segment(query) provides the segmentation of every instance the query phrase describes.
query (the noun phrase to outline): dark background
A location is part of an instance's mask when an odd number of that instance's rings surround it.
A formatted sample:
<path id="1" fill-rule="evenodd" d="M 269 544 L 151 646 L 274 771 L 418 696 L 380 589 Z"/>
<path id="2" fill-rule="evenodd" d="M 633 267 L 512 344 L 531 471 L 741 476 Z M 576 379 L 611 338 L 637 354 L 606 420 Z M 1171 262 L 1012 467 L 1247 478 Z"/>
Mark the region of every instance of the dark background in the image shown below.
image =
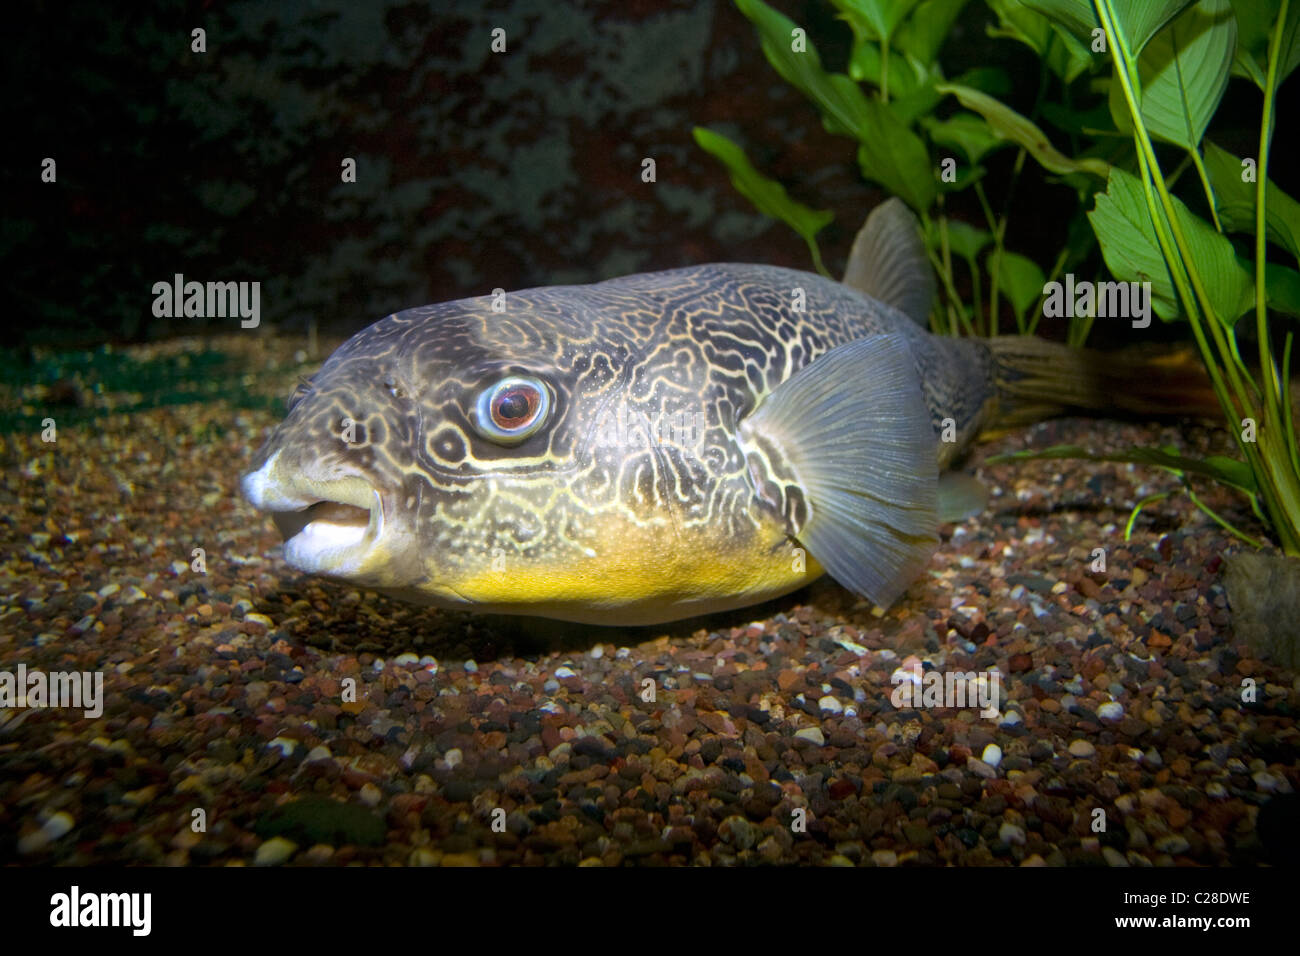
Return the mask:
<path id="1" fill-rule="evenodd" d="M 5 211 L 0 231 L 6 343 L 73 347 L 238 329 L 238 319 L 156 319 L 151 286 L 178 273 L 199 281 L 259 280 L 263 331 L 350 333 L 391 312 L 431 301 L 720 260 L 753 261 L 812 268 L 802 239 L 758 214 L 732 187 L 722 167 L 693 144 L 691 126 L 708 125 L 739 141 L 759 170 L 782 181 L 796 199 L 837 214 L 820 238 L 829 269 L 839 275 L 856 227 L 884 194 L 857 175 L 854 143 L 825 133 L 814 108 L 764 61 L 753 28 L 730 3 L 687 0 L 528 0 L 209 2 L 37 2 L 7 16 Z M 1037 81 L 1037 62 L 1017 44 L 984 35 L 991 13 L 972 0 L 942 56 L 948 76 L 980 64 L 1001 65 L 1013 75 L 1012 105 L 1028 110 Z M 1044 260 L 1063 240 L 1072 194 L 1064 187 L 1026 187 L 1021 179 L 1008 245 Z M 829 69 L 843 69 L 852 38 L 828 0 L 775 0 L 774 5 L 807 29 Z M 1257 122 L 1259 97 L 1236 80 L 1221 113 Z M 995 203 L 1015 150 L 994 156 L 986 182 Z M 968 192 L 949 207 L 974 222 L 982 220 Z M 48 155 L 58 162 L 58 183 L 40 183 L 40 162 Z M 358 183 L 339 181 L 343 157 L 357 160 Z M 508 53 L 490 53 L 491 30 L 506 29 Z M 207 53 L 189 52 L 194 27 L 207 29 Z M 658 182 L 641 183 L 642 158 L 656 158 Z M 1250 141 L 1220 136 L 1223 145 L 1250 154 Z M 1279 160 L 1274 173 L 1285 189 L 1290 174 Z"/>

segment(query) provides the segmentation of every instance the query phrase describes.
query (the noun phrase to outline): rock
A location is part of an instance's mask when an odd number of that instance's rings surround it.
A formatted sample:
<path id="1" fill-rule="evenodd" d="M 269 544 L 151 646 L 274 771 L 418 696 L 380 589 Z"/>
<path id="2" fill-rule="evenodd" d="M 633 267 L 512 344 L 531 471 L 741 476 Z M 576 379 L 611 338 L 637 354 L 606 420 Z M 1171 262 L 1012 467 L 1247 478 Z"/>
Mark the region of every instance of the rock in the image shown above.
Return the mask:
<path id="1" fill-rule="evenodd" d="M 304 759 L 304 762 L 309 763 L 324 760 L 328 760 L 332 759 L 332 755 L 327 746 L 323 745 L 318 745 L 309 752 Z"/>
<path id="2" fill-rule="evenodd" d="M 966 769 L 977 776 L 986 779 L 993 779 L 997 777 L 997 770 L 982 760 L 971 756 L 966 760 Z"/>
<path id="3" fill-rule="evenodd" d="M 827 695 L 819 698 L 818 705 L 822 712 L 839 715 L 843 712 L 843 705 L 833 696 Z"/>
<path id="4" fill-rule="evenodd" d="M 991 743 L 986 746 L 981 755 L 980 760 L 992 768 L 998 767 L 1001 762 L 1003 754 L 1001 748 L 995 743 Z"/>
<path id="5" fill-rule="evenodd" d="M 463 752 L 458 748 L 452 748 L 445 753 L 442 759 L 449 770 L 461 764 L 463 760 Z"/>
<path id="6" fill-rule="evenodd" d="M 1096 753 L 1096 749 L 1089 741 L 1078 739 L 1071 742 L 1068 748 L 1068 752 L 1075 757 L 1084 758 L 1092 758 Z"/>
<path id="7" fill-rule="evenodd" d="M 382 798 L 382 793 L 379 788 L 370 782 L 366 782 L 361 788 L 358 794 L 359 799 L 368 806 L 373 808 L 378 805 Z"/>
<path id="8" fill-rule="evenodd" d="M 1018 825 L 1010 822 L 1004 822 L 999 829 L 998 833 L 998 837 L 1001 841 L 1010 845 L 1024 845 L 1027 838 L 1025 830 Z"/>
<path id="9" fill-rule="evenodd" d="M 260 845 L 255 853 L 254 865 L 261 866 L 272 866 L 279 865 L 287 861 L 297 849 L 297 844 L 285 838 L 277 836 L 267 840 Z"/>
<path id="10" fill-rule="evenodd" d="M 754 846 L 757 838 L 757 831 L 754 825 L 743 816 L 733 815 L 724 819 L 718 828 L 718 834 L 724 841 L 740 850 L 748 850 Z"/>
<path id="11" fill-rule="evenodd" d="M 1300 616 L 1300 559 L 1249 551 L 1243 551 L 1226 557 L 1224 587 L 1232 611 L 1233 627 L 1236 636 L 1244 639 L 1255 655 L 1294 670 L 1300 667 L 1300 640 L 1294 623 Z"/>
<path id="12" fill-rule="evenodd" d="M 281 737 L 277 737 L 267 743 L 267 749 L 277 749 L 282 757 L 288 757 L 294 752 L 297 742 L 289 738 Z"/>
<path id="13" fill-rule="evenodd" d="M 1154 847 L 1158 852 L 1173 855 L 1184 853 L 1190 848 L 1189 842 L 1184 838 L 1176 834 L 1173 834 L 1162 837 L 1154 842 Z"/>
<path id="14" fill-rule="evenodd" d="M 1118 721 L 1124 717 L 1124 708 L 1120 703 L 1113 701 L 1101 704 L 1097 709 L 1097 715 L 1101 720 Z"/>
<path id="15" fill-rule="evenodd" d="M 49 844 L 70 832 L 75 824 L 73 817 L 66 812 L 60 811 L 48 817 L 39 829 L 18 839 L 17 848 L 20 854 L 28 854 L 39 851 Z"/>
<path id="16" fill-rule="evenodd" d="M 897 865 L 898 861 L 897 855 L 893 850 L 874 850 L 871 855 L 871 859 L 876 866 L 885 867 L 893 867 Z"/>
<path id="17" fill-rule="evenodd" d="M 394 659 L 393 663 L 400 666 L 405 666 L 418 664 L 420 659 L 417 655 L 411 652 L 405 652 L 400 654 Z"/>
<path id="18" fill-rule="evenodd" d="M 554 674 L 555 678 L 560 679 L 572 678 L 577 676 L 576 672 L 570 668 L 563 665 L 555 669 Z"/>
<path id="19" fill-rule="evenodd" d="M 1117 850 L 1113 847 L 1105 845 L 1102 849 L 1102 856 L 1110 867 L 1128 867 L 1130 862 Z"/>
<path id="20" fill-rule="evenodd" d="M 820 728 L 816 727 L 806 727 L 797 731 L 794 735 L 796 738 L 810 742 L 819 747 L 824 746 L 825 740 L 824 736 Z"/>

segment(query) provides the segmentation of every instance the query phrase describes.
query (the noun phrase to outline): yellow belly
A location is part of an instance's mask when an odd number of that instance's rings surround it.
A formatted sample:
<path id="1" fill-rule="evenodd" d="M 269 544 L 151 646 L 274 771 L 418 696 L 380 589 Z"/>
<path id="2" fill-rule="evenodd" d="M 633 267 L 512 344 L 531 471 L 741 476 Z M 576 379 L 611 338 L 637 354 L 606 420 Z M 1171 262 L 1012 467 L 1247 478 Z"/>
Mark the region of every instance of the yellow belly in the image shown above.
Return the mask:
<path id="1" fill-rule="evenodd" d="M 771 521 L 763 521 L 753 533 L 730 541 L 706 528 L 678 530 L 668 523 L 645 525 L 606 516 L 594 545 L 595 555 L 560 561 L 520 562 L 505 558 L 495 566 L 445 584 L 481 612 L 526 614 L 609 626 L 651 624 L 754 604 L 794 591 L 824 573 L 823 568 Z"/>

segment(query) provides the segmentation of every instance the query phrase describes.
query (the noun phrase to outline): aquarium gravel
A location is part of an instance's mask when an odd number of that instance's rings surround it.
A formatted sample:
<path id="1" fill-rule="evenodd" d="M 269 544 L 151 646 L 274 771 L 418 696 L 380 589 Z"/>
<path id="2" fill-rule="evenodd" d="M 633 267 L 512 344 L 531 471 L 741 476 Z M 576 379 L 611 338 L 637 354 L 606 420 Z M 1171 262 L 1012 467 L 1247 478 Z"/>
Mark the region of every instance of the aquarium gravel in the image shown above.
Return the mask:
<path id="1" fill-rule="evenodd" d="M 1161 444 L 1196 453 L 1223 451 L 1213 431 L 1199 426 L 1062 419 L 1000 436 L 976 449 L 972 461 L 993 491 L 986 513 L 945 530 L 930 571 L 884 616 L 826 578 L 788 598 L 725 616 L 635 630 L 482 618 L 424 609 L 298 574 L 282 562 L 279 534 L 236 493 L 240 471 L 282 412 L 264 397 L 288 394 L 304 364 L 299 343 L 247 334 L 214 343 L 238 377 L 199 400 L 145 402 L 70 373 L 42 391 L 5 389 L 0 655 L 6 669 L 104 672 L 102 717 L 67 709 L 0 710 L 0 861 L 52 864 L 342 865 L 943 864 L 1162 866 L 1286 862 L 1258 832 L 1262 806 L 1294 801 L 1300 680 L 1236 642 L 1222 582 L 1225 556 L 1240 546 L 1180 492 L 1147 506 L 1123 539 L 1133 501 L 1178 486 L 1169 473 L 1108 463 L 1027 461 L 981 466 L 988 455 L 1070 442 L 1098 449 Z M 998 713 L 893 705 L 898 674 L 998 670 Z M 1240 527 L 1261 532 L 1241 498 L 1199 485 L 1203 501 Z M 141 364 L 201 349 L 184 340 L 121 355 Z M 40 421 L 66 406 L 54 443 L 42 441 Z"/>

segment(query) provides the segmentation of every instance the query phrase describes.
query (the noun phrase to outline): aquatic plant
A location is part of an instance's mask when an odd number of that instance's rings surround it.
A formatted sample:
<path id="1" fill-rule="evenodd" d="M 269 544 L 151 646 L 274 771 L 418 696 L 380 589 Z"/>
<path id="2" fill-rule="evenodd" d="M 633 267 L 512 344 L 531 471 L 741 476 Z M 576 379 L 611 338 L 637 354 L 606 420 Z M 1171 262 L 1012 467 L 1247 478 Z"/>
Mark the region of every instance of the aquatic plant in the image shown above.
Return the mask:
<path id="1" fill-rule="evenodd" d="M 1268 245 L 1300 261 L 1300 205 L 1267 179 L 1277 88 L 1300 62 L 1300 3 L 1292 0 L 985 0 L 996 22 L 987 33 L 1020 41 L 1040 58 L 1040 85 L 1029 117 L 998 100 L 1010 87 L 1004 71 L 986 67 L 946 81 L 937 54 L 966 0 L 832 0 L 855 34 L 847 74 L 827 72 L 804 30 L 759 0 L 736 0 L 737 8 L 756 25 L 768 62 L 817 106 L 827 131 L 856 139 L 862 175 L 904 199 L 919 214 L 939 277 L 943 304 L 931 323 L 952 333 L 997 334 L 1000 296 L 1008 297 L 1019 333 L 1033 333 L 1045 308 L 1061 304 L 1061 278 L 1084 264 L 1096 241 L 1113 279 L 1144 291 L 1146 306 L 1164 321 L 1186 320 L 1244 461 L 1221 457 L 1195 462 L 1162 449 L 1132 449 L 1115 458 L 1158 465 L 1178 475 L 1190 493 L 1190 475 L 1213 478 L 1244 492 L 1287 555 L 1300 555 L 1300 464 L 1289 391 L 1292 333 L 1286 332 L 1279 367 L 1268 312 L 1300 316 L 1300 271 L 1267 259 Z M 1029 157 L 1078 198 L 1066 241 L 1046 273 L 1034 260 L 1005 248 L 1007 213 L 995 214 L 981 183 L 984 157 L 1009 144 L 1017 147 L 1012 187 Z M 1257 157 L 1237 158 L 1204 137 L 1232 76 L 1250 81 L 1264 94 Z M 747 195 L 780 193 L 786 201 L 759 207 L 795 227 L 816 248 L 815 233 L 831 219 L 785 198 L 783 188 L 749 169 Z M 1068 342 L 1081 345 L 1108 298 L 1090 291 L 1078 310 L 1067 300 Z M 945 210 L 946 194 L 972 188 L 986 217 L 987 231 L 949 218 Z M 1257 371 L 1240 354 L 1237 321 L 1253 308 L 1258 352 Z M 736 171 L 739 146 L 724 152 L 708 131 L 697 130 L 697 140 Z M 952 279 L 955 258 L 969 268 L 972 299 L 964 303 Z M 1185 201 L 1173 193 L 1180 176 L 1190 166 L 1198 182 Z M 1055 448 L 1026 454 L 1035 457 L 1092 457 L 1083 449 Z M 1056 150 L 1039 119 L 1069 140 L 1072 156 Z M 1252 542 L 1193 496 L 1194 501 L 1232 532 Z M 1234 246 L 1230 235 L 1251 236 L 1252 248 Z M 947 115 L 948 96 L 964 109 Z M 1187 203 L 1206 205 L 1209 222 Z"/>

